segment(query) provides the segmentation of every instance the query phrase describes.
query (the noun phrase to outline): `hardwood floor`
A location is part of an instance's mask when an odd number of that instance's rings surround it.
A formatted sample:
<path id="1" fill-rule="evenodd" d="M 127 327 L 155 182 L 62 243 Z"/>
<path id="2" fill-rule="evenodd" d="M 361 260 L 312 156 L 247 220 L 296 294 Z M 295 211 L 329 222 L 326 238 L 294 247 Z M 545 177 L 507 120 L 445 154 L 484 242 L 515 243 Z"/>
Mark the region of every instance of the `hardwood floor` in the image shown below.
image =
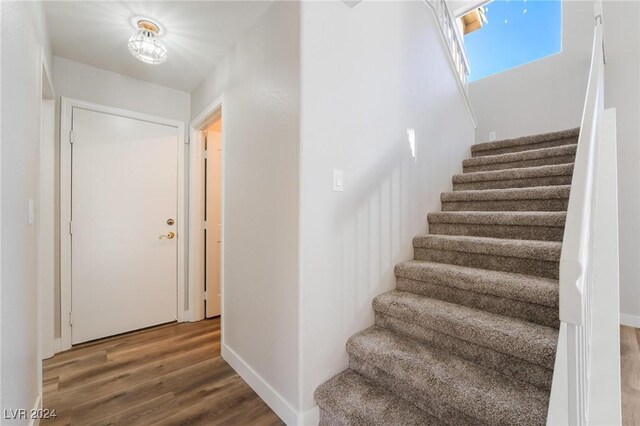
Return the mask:
<path id="1" fill-rule="evenodd" d="M 220 356 L 220 319 L 190 323 L 173 324 L 81 346 L 43 361 L 44 409 L 56 410 L 57 418 L 41 420 L 42 426 L 65 425 L 192 425 L 283 425 L 282 421 L 233 370 Z M 640 425 L 640 329 L 621 326 L 622 415 L 624 425 Z"/>
<path id="2" fill-rule="evenodd" d="M 622 387 L 622 424 L 626 426 L 636 425 L 640 425 L 640 329 L 625 326 L 621 326 L 620 336 L 621 348 L 621 365 Z"/>
<path id="3" fill-rule="evenodd" d="M 40 421 L 43 426 L 64 425 L 283 425 L 282 421 L 233 370 L 220 356 L 220 319 L 214 319 L 192 323 L 172 324 L 78 347 L 45 360 L 43 366 L 44 409 L 56 410 L 57 418 Z"/>

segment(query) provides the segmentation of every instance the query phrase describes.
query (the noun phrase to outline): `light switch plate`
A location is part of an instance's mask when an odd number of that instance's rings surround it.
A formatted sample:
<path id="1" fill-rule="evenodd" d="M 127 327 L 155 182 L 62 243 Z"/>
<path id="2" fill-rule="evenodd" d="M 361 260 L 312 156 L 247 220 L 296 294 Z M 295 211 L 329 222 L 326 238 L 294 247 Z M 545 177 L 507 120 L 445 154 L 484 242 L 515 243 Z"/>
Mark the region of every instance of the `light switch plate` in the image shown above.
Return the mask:
<path id="1" fill-rule="evenodd" d="M 490 133 L 489 131 L 489 141 L 496 141 L 496 133 L 495 131 L 491 131 Z"/>
<path id="2" fill-rule="evenodd" d="M 344 182 L 343 181 L 343 174 L 344 176 L 343 170 L 338 169 L 334 169 L 333 172 L 333 191 L 334 191 L 338 192 L 343 191 Z"/>

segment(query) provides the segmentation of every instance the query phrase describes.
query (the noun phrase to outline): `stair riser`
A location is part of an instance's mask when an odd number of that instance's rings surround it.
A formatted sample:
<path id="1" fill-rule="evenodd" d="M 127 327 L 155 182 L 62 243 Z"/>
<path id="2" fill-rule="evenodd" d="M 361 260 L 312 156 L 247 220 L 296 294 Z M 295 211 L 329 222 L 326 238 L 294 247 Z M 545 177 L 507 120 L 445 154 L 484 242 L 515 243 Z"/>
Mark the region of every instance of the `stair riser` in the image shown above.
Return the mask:
<path id="1" fill-rule="evenodd" d="M 415 259 L 477 268 L 511 272 L 548 278 L 558 279 L 559 271 L 559 262 L 533 259 L 509 257 L 474 253 L 419 247 L 414 248 Z"/>
<path id="2" fill-rule="evenodd" d="M 320 408 L 319 421 L 318 426 L 348 426 L 348 424 L 342 422 L 338 417 L 333 415 L 329 412 Z"/>
<path id="3" fill-rule="evenodd" d="M 442 201 L 442 211 L 566 211 L 568 204 L 568 198 L 560 198 L 556 199 L 524 200 L 499 200 L 477 201 Z"/>
<path id="4" fill-rule="evenodd" d="M 571 183 L 572 175 L 561 175 L 559 176 L 553 176 L 529 178 L 517 179 L 509 179 L 489 181 L 482 181 L 459 183 L 453 183 L 453 191 L 466 190 L 502 189 L 517 188 L 523 188 L 543 186 L 566 185 Z"/>
<path id="5" fill-rule="evenodd" d="M 445 223 L 429 223 L 429 230 L 430 234 L 448 235 L 472 236 L 496 238 L 528 240 L 559 241 L 563 240 L 564 227 L 534 226 L 515 226 L 497 225 L 475 224 Z"/>
<path id="6" fill-rule="evenodd" d="M 434 330 L 400 320 L 391 316 L 382 314 L 377 312 L 375 318 L 376 325 L 424 343 L 430 346 L 463 358 L 504 375 L 533 385 L 543 390 L 549 391 L 551 386 L 553 373 L 550 369 L 498 352 Z"/>
<path id="7" fill-rule="evenodd" d="M 483 171 L 490 171 L 529 167 L 535 167 L 547 165 L 551 165 L 573 163 L 575 159 L 575 154 L 567 155 L 548 157 L 535 159 L 496 163 L 472 165 L 463 165 L 463 173 L 467 173 Z"/>
<path id="8" fill-rule="evenodd" d="M 557 307 L 549 307 L 501 297 L 459 289 L 451 286 L 435 284 L 430 281 L 419 281 L 398 277 L 396 289 L 403 291 L 449 302 L 501 315 L 517 318 L 534 323 L 555 328 L 559 328 L 559 315 Z"/>
<path id="9" fill-rule="evenodd" d="M 471 417 L 443 402 L 443 397 L 439 393 L 435 387 L 430 387 L 427 391 L 417 389 L 409 384 L 405 380 L 400 380 L 392 374 L 377 367 L 355 356 L 349 355 L 349 367 L 376 385 L 383 388 L 408 401 L 447 424 L 452 426 L 463 425 L 473 426 L 483 424 L 477 420 Z"/>
<path id="10" fill-rule="evenodd" d="M 472 152 L 472 157 L 478 157 L 490 155 L 496 155 L 508 153 L 512 153 L 538 149 L 555 147 L 578 143 L 578 137 L 569 137 L 571 138 L 566 138 L 542 142 L 523 145 L 515 145 L 492 149 Z"/>

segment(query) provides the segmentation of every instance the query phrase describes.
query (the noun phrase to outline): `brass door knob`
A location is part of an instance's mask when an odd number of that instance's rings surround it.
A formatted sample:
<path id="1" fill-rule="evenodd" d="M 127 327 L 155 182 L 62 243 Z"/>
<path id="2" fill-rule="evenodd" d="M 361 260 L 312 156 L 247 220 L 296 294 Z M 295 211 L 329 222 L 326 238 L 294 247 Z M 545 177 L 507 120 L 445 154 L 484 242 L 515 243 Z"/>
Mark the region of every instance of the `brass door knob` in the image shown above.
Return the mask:
<path id="1" fill-rule="evenodd" d="M 173 232 L 168 232 L 165 236 L 164 234 L 159 236 L 159 239 L 171 239 L 175 238 L 175 233 Z"/>

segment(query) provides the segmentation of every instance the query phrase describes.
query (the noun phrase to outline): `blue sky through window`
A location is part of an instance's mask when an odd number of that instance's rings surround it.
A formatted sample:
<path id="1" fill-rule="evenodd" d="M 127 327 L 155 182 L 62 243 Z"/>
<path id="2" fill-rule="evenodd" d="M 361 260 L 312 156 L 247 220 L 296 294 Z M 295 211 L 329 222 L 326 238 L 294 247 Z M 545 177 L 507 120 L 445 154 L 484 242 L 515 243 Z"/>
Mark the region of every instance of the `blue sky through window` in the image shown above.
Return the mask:
<path id="1" fill-rule="evenodd" d="M 496 0 L 484 6 L 488 22 L 480 29 L 464 36 L 466 49 L 471 70 L 470 82 L 535 60 L 561 51 L 561 5 L 560 0 Z"/>

